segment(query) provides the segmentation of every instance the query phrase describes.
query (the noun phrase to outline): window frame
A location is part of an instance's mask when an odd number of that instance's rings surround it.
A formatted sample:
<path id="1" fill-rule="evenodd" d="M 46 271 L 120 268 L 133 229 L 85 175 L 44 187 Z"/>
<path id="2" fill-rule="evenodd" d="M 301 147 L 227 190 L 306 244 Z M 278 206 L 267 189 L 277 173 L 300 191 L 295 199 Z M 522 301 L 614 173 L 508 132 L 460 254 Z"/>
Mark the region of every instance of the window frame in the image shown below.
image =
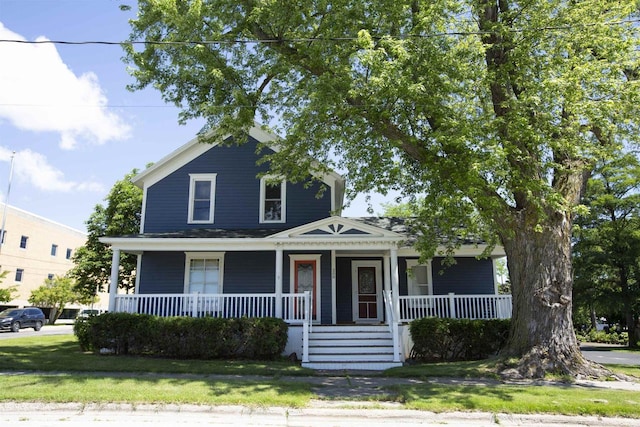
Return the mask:
<path id="1" fill-rule="evenodd" d="M 259 218 L 259 222 L 267 224 L 272 223 L 286 223 L 286 179 L 279 180 L 274 177 L 265 176 L 260 179 L 260 195 Z M 280 220 L 269 220 L 265 219 L 266 195 L 266 191 L 267 185 L 277 183 L 275 182 L 280 181 L 280 196 L 281 205 Z"/>
<path id="2" fill-rule="evenodd" d="M 56 257 L 57 255 L 58 245 L 56 244 L 52 244 L 50 253 L 52 257 Z"/>
<path id="3" fill-rule="evenodd" d="M 17 268 L 15 274 L 14 278 L 14 282 L 18 283 L 22 283 L 24 279 L 24 269 L 22 268 Z"/>
<path id="4" fill-rule="evenodd" d="M 192 260 L 218 260 L 218 295 L 223 293 L 224 263 L 225 252 L 185 252 L 184 284 L 184 288 L 183 290 L 185 294 L 190 294 L 190 276 L 191 270 L 190 266 Z"/>
<path id="5" fill-rule="evenodd" d="M 422 263 L 417 259 L 407 259 L 406 261 L 407 265 L 406 269 L 407 279 L 407 291 L 409 296 L 416 296 L 433 295 L 433 285 L 432 264 L 432 260 L 428 260 L 426 263 Z M 415 277 L 413 274 L 412 269 L 415 267 L 426 267 L 427 271 L 427 284 L 422 284 L 416 283 Z M 419 293 L 417 287 L 424 287 L 425 285 L 427 288 L 427 294 Z"/>
<path id="6" fill-rule="evenodd" d="M 189 174 L 190 180 L 189 188 L 188 211 L 187 224 L 210 224 L 214 223 L 214 216 L 215 200 L 217 176 L 216 172 L 211 174 Z M 210 181 L 209 208 L 209 217 L 205 220 L 197 220 L 193 217 L 195 209 L 194 210 L 196 182 L 200 182 L 203 181 Z"/>
<path id="7" fill-rule="evenodd" d="M 70 260 L 72 257 L 72 250 L 71 248 L 67 248 L 66 253 L 65 259 Z"/>
<path id="8" fill-rule="evenodd" d="M 28 244 L 29 236 L 23 235 L 21 235 L 19 246 L 20 249 L 27 249 Z M 24 242 L 24 247 L 23 245 Z"/>

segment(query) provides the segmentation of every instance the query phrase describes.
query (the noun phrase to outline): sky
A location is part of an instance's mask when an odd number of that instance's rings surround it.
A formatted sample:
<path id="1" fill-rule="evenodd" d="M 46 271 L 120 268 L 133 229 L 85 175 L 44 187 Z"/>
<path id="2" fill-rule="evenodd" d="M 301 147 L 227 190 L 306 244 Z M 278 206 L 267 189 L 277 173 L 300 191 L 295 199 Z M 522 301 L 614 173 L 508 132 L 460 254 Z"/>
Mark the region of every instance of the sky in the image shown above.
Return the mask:
<path id="1" fill-rule="evenodd" d="M 119 45 L 101 45 L 27 44 L 0 42 L 0 201 L 79 230 L 86 231 L 86 223 L 97 204 L 102 204 L 112 185 L 134 169 L 143 170 L 147 164 L 157 161 L 194 138 L 205 121 L 193 120 L 184 125 L 178 124 L 178 109 L 163 102 L 159 92 L 153 89 L 131 92 L 125 87 L 133 82 L 122 59 L 123 51 Z M 135 12 L 122 12 L 118 0 L 0 0 L 0 40 L 123 41 L 128 38 L 130 28 L 128 22 Z M 344 216 L 369 216 L 363 194 L 342 212 Z M 382 213 L 381 202 L 389 202 L 392 198 L 372 194 L 372 206 L 375 213 Z"/>

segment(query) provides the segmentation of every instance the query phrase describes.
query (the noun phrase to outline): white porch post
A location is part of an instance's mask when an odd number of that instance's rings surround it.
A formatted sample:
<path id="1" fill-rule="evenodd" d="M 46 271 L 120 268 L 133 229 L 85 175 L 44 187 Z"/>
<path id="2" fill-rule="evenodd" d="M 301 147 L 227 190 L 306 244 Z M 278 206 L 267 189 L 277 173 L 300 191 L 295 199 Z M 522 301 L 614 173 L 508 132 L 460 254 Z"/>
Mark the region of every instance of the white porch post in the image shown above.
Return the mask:
<path id="1" fill-rule="evenodd" d="M 390 274 L 392 294 L 392 313 L 393 311 L 392 333 L 394 349 L 393 360 L 395 362 L 399 362 L 405 358 L 401 354 L 401 349 L 399 335 L 399 329 L 398 320 L 400 315 L 399 302 L 399 283 L 398 260 L 398 253 L 397 248 L 394 247 L 390 249 Z"/>
<path id="2" fill-rule="evenodd" d="M 336 250 L 331 250 L 331 281 L 332 315 L 332 324 L 337 324 L 337 300 L 336 302 L 337 294 L 336 259 Z"/>
<path id="3" fill-rule="evenodd" d="M 276 249 L 275 272 L 275 292 L 276 296 L 275 307 L 275 318 L 283 318 L 282 304 L 283 282 L 283 249 L 279 248 Z"/>
<path id="4" fill-rule="evenodd" d="M 388 291 L 392 290 L 391 285 L 391 272 L 390 255 L 385 254 L 383 257 L 383 263 L 384 261 L 383 267 L 385 272 L 384 277 L 384 291 Z"/>
<path id="5" fill-rule="evenodd" d="M 112 256 L 112 263 L 110 283 L 109 292 L 109 311 L 112 312 L 115 310 L 115 301 L 117 293 L 118 283 L 118 278 L 120 255 L 120 250 L 118 249 L 112 248 L 113 255 Z"/>
<path id="6" fill-rule="evenodd" d="M 391 284 L 392 295 L 394 314 L 395 319 L 399 319 L 400 310 L 399 309 L 399 283 L 398 260 L 398 253 L 397 248 L 390 248 L 390 262 Z"/>

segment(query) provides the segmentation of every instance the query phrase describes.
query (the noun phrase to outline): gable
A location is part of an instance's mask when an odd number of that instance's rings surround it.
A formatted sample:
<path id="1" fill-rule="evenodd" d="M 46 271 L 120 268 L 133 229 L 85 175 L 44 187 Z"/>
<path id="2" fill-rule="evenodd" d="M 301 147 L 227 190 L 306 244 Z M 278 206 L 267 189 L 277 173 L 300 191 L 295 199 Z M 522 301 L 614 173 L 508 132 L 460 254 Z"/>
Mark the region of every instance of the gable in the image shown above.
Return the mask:
<path id="1" fill-rule="evenodd" d="M 134 184 L 142 188 L 148 188 L 160 181 L 214 148 L 220 146 L 223 141 L 227 140 L 231 136 L 228 136 L 217 142 L 209 144 L 200 142 L 198 137 L 193 139 L 173 152 L 163 158 L 139 174 L 132 180 Z M 343 178 L 335 172 L 331 172 L 315 177 L 325 183 L 331 190 L 331 200 L 332 210 L 339 211 L 342 205 L 344 194 L 345 183 Z M 256 123 L 249 131 L 249 137 L 258 142 L 265 145 L 271 149 L 277 152 L 277 136 L 266 131 Z"/>

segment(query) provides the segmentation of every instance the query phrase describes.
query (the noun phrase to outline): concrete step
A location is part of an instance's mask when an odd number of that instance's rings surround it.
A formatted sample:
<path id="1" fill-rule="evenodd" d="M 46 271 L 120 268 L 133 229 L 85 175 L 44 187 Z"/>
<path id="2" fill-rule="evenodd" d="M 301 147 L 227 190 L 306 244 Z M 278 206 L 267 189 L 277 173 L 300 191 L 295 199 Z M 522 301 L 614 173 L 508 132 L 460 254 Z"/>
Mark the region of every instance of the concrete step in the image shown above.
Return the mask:
<path id="1" fill-rule="evenodd" d="M 338 348 L 334 347 L 309 347 L 309 358 L 319 354 L 332 355 L 345 355 L 358 356 L 362 354 L 368 354 L 391 355 L 393 354 L 393 345 L 387 345 L 385 346 L 377 346 L 355 347 L 342 347 Z"/>
<path id="2" fill-rule="evenodd" d="M 387 354 L 366 354 L 368 353 L 354 354 L 350 353 L 346 354 L 309 354 L 309 362 L 347 362 L 351 361 L 356 362 L 372 361 L 379 362 L 391 362 L 393 359 L 393 354 L 391 352 Z"/>
<path id="3" fill-rule="evenodd" d="M 345 362 L 311 362 L 303 363 L 302 366 L 307 368 L 319 370 L 345 370 L 349 371 L 358 370 L 366 370 L 379 371 L 401 366 L 402 366 L 402 362 L 375 362 L 371 361 L 367 362 L 343 361 Z"/>

